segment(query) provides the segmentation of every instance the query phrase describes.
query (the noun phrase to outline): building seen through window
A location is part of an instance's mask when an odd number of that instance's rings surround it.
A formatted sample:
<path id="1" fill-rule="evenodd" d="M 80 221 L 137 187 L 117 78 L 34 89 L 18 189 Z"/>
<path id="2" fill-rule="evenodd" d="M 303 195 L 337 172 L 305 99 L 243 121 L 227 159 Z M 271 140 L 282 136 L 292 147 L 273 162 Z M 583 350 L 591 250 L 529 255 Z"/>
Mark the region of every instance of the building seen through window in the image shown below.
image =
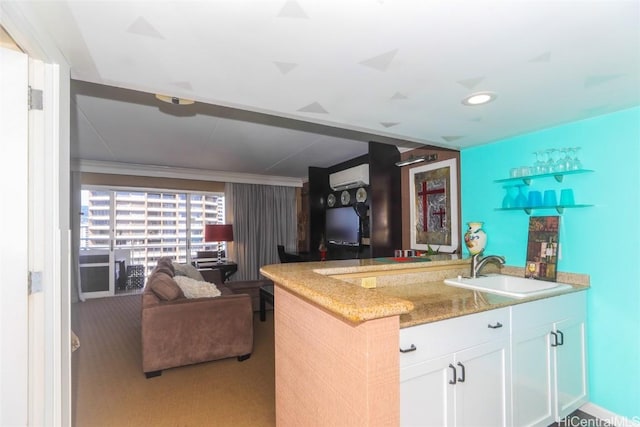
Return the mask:
<path id="1" fill-rule="evenodd" d="M 126 259 L 128 265 L 144 265 L 147 275 L 156 264 L 158 258 L 168 256 L 177 262 L 189 262 L 199 250 L 218 250 L 218 242 L 204 242 L 204 223 L 224 223 L 224 194 L 146 191 L 115 191 L 83 187 L 81 198 L 81 217 L 80 249 L 82 253 L 113 250 Z M 221 249 L 226 250 L 225 243 L 220 242 Z"/>

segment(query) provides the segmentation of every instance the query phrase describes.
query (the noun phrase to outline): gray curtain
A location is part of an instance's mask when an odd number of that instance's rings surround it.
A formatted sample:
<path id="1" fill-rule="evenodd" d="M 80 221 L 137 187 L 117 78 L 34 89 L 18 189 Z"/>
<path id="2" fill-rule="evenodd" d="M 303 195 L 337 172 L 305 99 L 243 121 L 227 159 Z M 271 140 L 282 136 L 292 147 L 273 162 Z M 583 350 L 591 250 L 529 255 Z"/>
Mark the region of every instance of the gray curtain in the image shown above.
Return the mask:
<path id="1" fill-rule="evenodd" d="M 70 271 L 71 286 L 70 293 L 72 302 L 84 301 L 80 291 L 81 287 L 80 278 L 79 258 L 80 236 L 81 214 L 81 187 L 80 172 L 71 172 L 71 177 L 70 181 L 71 189 L 70 205 L 71 219 L 71 273 Z"/>
<path id="2" fill-rule="evenodd" d="M 226 223 L 233 224 L 234 242 L 228 246 L 230 257 L 238 263 L 238 271 L 230 280 L 254 280 L 260 278 L 259 270 L 261 266 L 278 263 L 277 245 L 283 245 L 289 250 L 295 250 L 297 243 L 297 221 L 295 188 L 291 187 L 228 183 L 225 187 L 225 201 Z"/>

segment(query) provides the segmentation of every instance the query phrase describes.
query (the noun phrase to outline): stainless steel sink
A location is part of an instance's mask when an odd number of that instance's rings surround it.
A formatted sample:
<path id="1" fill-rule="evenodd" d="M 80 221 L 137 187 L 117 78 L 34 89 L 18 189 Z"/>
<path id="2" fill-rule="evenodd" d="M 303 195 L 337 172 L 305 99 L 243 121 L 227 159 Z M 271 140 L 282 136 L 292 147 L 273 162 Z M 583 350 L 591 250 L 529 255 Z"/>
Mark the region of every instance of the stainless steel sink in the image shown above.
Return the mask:
<path id="1" fill-rule="evenodd" d="M 450 286 L 465 288 L 477 291 L 487 292 L 514 298 L 524 298 L 563 291 L 571 288 L 571 285 L 557 282 L 551 282 L 512 276 L 497 274 L 490 274 L 490 275 L 473 278 L 466 278 L 459 276 L 455 279 L 447 279 L 443 281 Z"/>

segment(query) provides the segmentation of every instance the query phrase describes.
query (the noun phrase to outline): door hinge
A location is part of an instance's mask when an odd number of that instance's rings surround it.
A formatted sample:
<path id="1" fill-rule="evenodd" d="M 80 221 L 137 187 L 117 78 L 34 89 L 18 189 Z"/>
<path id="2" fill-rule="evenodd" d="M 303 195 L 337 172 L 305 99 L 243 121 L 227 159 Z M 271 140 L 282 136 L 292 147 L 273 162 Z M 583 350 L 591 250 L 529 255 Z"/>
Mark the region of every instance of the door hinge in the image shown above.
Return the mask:
<path id="1" fill-rule="evenodd" d="M 28 88 L 28 100 L 29 110 L 43 110 L 43 91 L 39 89 L 35 89 L 30 86 Z"/>
<path id="2" fill-rule="evenodd" d="M 28 276 L 28 295 L 35 293 L 42 292 L 42 272 L 38 271 L 29 271 Z"/>

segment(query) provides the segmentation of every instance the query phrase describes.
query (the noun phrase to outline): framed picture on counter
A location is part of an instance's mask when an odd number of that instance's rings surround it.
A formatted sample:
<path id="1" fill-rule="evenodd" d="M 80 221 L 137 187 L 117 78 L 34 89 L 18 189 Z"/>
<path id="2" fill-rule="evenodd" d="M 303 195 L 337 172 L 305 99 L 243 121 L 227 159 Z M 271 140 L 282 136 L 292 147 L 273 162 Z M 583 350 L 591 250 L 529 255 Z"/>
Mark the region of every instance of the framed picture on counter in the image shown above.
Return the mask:
<path id="1" fill-rule="evenodd" d="M 556 281 L 557 271 L 557 265 L 559 246 L 559 238 L 560 216 L 539 216 L 537 217 L 530 217 L 529 224 L 525 277 L 548 281 Z"/>
<path id="2" fill-rule="evenodd" d="M 457 163 L 456 159 L 449 159 L 409 169 L 411 220 L 411 248 L 421 250 L 438 250 L 439 252 L 452 253 L 458 249 L 458 224 Z"/>

